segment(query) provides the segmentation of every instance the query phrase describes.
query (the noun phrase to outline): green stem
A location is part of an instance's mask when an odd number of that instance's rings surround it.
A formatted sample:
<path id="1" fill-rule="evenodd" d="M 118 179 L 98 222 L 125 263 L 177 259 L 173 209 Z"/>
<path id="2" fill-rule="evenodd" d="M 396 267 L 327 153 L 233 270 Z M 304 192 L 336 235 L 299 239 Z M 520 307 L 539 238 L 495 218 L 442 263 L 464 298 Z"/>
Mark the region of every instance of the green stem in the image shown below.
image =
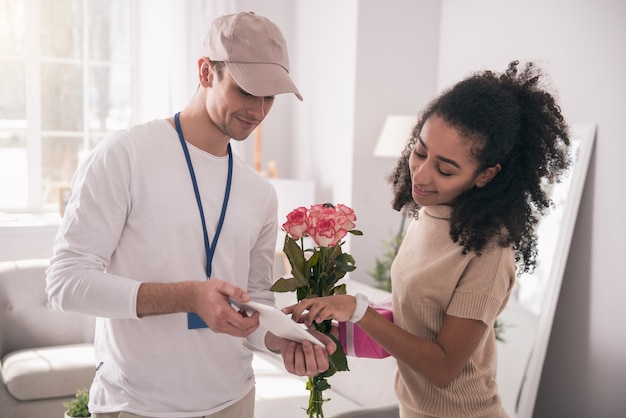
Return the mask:
<path id="1" fill-rule="evenodd" d="M 308 381 L 307 386 L 310 390 L 309 401 L 309 406 L 307 412 L 309 418 L 324 418 L 324 414 L 323 412 L 322 405 L 324 401 L 323 396 L 323 391 L 317 390 L 317 382 L 318 376 L 314 377 L 310 377 Z"/>

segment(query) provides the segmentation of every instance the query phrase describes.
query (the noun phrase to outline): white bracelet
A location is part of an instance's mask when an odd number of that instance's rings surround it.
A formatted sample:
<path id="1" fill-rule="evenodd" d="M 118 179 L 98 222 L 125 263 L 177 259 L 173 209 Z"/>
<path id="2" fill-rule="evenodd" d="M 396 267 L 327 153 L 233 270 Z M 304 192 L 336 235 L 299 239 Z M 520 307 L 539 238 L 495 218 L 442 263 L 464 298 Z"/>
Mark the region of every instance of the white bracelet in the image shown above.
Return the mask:
<path id="1" fill-rule="evenodd" d="M 352 316 L 348 321 L 353 323 L 357 323 L 362 319 L 366 312 L 369 304 L 368 298 L 362 294 L 358 293 L 354 296 L 356 300 L 356 307 L 354 312 Z"/>

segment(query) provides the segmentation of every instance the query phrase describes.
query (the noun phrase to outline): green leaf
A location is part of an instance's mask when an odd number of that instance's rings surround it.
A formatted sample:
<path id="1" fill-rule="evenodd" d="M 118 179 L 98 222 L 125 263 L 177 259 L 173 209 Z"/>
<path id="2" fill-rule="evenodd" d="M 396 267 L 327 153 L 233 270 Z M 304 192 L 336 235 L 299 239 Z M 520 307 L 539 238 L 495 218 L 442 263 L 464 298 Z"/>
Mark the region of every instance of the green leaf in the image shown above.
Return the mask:
<path id="1" fill-rule="evenodd" d="M 331 387 L 327 380 L 325 379 L 315 380 L 315 389 L 320 392 L 331 388 Z"/>
<path id="2" fill-rule="evenodd" d="M 494 327 L 495 336 L 496 340 L 505 343 L 506 341 L 504 338 L 505 329 L 507 326 L 502 319 L 498 318 L 497 318 L 493 325 Z"/>
<path id="3" fill-rule="evenodd" d="M 303 250 L 300 247 L 295 240 L 286 235 L 283 250 L 289 261 L 292 269 L 302 271 L 305 266 L 305 259 Z"/>
<path id="4" fill-rule="evenodd" d="M 88 389 L 84 388 L 77 391 L 74 399 L 70 402 L 64 402 L 63 404 L 66 409 L 67 407 L 67 415 L 71 417 L 91 417 L 88 408 L 89 394 Z"/>
<path id="5" fill-rule="evenodd" d="M 347 294 L 346 285 L 345 283 L 335 287 L 332 292 L 332 294 L 339 295 L 343 295 Z"/>
<path id="6" fill-rule="evenodd" d="M 351 231 L 347 231 L 350 233 L 357 236 L 361 236 L 363 235 L 362 231 L 358 230 L 349 230 Z"/>
<path id="7" fill-rule="evenodd" d="M 290 278 L 280 278 L 271 286 L 270 290 L 276 292 L 292 292 L 296 290 L 302 286 L 302 282 L 294 277 Z"/>
<path id="8" fill-rule="evenodd" d="M 315 251 L 306 263 L 307 264 L 309 268 L 311 268 L 317 265 L 319 261 L 320 257 L 320 253 Z"/>
<path id="9" fill-rule="evenodd" d="M 300 301 L 306 298 L 309 294 L 309 292 L 310 288 L 300 287 L 297 290 L 297 301 Z"/>
<path id="10" fill-rule="evenodd" d="M 297 243 L 298 241 L 286 235 L 283 250 L 288 259 L 292 269 L 291 273 L 293 277 L 293 280 L 282 278 L 275 283 L 270 290 L 281 292 L 295 291 L 297 288 L 309 286 L 308 275 L 309 267 L 303 251 Z"/>
<path id="11" fill-rule="evenodd" d="M 329 337 L 336 343 L 337 347 L 335 352 L 329 356 L 329 360 L 335 370 L 340 371 L 349 371 L 349 369 L 346 355 L 341 345 L 340 341 L 330 334 Z"/>
<path id="12" fill-rule="evenodd" d="M 292 261 L 297 263 L 304 262 L 304 253 L 298 244 L 295 239 L 289 237 L 289 235 L 285 235 L 285 242 L 283 245 L 283 251 L 291 263 Z"/>
<path id="13" fill-rule="evenodd" d="M 316 330 L 329 336 L 332 329 L 332 320 L 325 320 L 320 323 L 315 323 L 315 326 Z"/>
<path id="14" fill-rule="evenodd" d="M 324 296 L 332 295 L 333 294 L 334 286 L 343 276 L 343 274 L 338 274 L 334 272 L 333 273 L 329 275 L 326 279 L 325 284 L 325 289 Z"/>
<path id="15" fill-rule="evenodd" d="M 335 258 L 336 266 L 336 270 L 345 273 L 353 271 L 356 269 L 355 262 L 354 258 L 350 254 L 344 253 Z"/>

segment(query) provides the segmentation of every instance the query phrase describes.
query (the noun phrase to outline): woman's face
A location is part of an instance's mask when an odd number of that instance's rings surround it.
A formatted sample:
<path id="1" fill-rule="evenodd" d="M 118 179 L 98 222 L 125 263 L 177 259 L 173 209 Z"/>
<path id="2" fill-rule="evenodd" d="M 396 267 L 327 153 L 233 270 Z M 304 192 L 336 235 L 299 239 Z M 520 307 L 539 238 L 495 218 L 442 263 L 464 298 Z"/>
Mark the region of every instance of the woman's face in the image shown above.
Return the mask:
<path id="1" fill-rule="evenodd" d="M 442 205 L 453 205 L 458 196 L 474 187 L 483 187 L 494 177 L 500 169 L 499 164 L 478 173 L 478 162 L 470 152 L 474 141 L 461 135 L 459 131 L 445 122 L 440 116 L 433 115 L 426 120 L 418 137 L 414 148 L 409 158 L 409 166 L 412 179 L 412 197 L 419 206 Z"/>

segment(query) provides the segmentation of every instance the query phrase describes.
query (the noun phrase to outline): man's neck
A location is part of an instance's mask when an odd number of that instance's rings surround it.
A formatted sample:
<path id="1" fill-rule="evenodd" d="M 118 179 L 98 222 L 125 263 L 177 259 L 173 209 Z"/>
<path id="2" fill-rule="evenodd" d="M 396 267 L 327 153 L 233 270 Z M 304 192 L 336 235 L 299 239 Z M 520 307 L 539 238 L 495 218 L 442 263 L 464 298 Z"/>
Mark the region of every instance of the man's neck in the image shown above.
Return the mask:
<path id="1" fill-rule="evenodd" d="M 210 120 L 206 113 L 195 112 L 188 108 L 186 108 L 180 112 L 179 119 L 180 124 L 183 135 L 186 142 L 208 153 L 219 157 L 227 155 L 227 145 L 231 140 L 219 130 Z M 176 129 L 174 116 L 167 119 L 170 124 Z"/>

